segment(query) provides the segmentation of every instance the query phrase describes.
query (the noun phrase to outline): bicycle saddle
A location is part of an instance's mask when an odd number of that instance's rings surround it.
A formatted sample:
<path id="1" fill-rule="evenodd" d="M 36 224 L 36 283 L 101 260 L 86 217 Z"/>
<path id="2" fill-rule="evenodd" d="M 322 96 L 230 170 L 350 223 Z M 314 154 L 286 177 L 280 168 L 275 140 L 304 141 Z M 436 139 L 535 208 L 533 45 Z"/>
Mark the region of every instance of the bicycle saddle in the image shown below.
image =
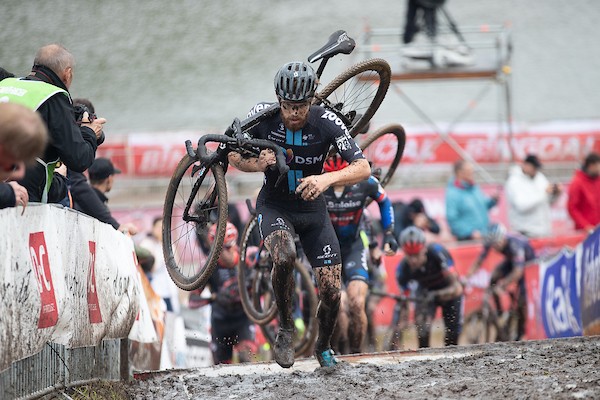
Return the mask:
<path id="1" fill-rule="evenodd" d="M 355 49 L 355 43 L 354 39 L 350 38 L 344 30 L 340 30 L 331 34 L 327 42 L 324 46 L 308 57 L 308 61 L 312 63 L 321 59 L 331 57 L 338 54 L 349 54 Z"/>

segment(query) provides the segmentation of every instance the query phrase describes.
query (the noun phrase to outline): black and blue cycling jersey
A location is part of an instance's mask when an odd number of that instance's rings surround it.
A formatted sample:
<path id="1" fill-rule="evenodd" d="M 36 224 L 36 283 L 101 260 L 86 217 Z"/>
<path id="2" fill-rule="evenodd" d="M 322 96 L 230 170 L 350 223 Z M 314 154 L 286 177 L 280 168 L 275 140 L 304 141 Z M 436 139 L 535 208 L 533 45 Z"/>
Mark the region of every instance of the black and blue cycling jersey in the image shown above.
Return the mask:
<path id="1" fill-rule="evenodd" d="M 364 208 L 369 197 L 378 203 L 380 209 L 382 228 L 386 230 L 393 226 L 394 222 L 393 210 L 389 199 L 380 183 L 375 177 L 372 176 L 367 179 L 356 184 L 345 186 L 342 192 L 336 193 L 333 187 L 328 188 L 324 193 L 326 199 L 328 212 L 341 246 L 352 243 L 358 239 Z"/>
<path id="2" fill-rule="evenodd" d="M 441 245 L 437 243 L 432 243 L 427 246 L 427 260 L 423 266 L 417 270 L 412 270 L 405 257 L 399 264 L 396 271 L 396 279 L 400 288 L 404 290 L 409 290 L 409 282 L 415 281 L 419 284 L 419 289 L 436 290 L 450 286 L 452 282 L 449 275 L 454 271 L 454 262 L 449 252 Z"/>
<path id="3" fill-rule="evenodd" d="M 343 159 L 350 163 L 355 160 L 364 158 L 362 152 L 350 135 L 346 126 L 336 114 L 319 106 L 311 106 L 306 124 L 302 129 L 294 132 L 285 128 L 280 113 L 267 118 L 248 131 L 249 137 L 268 140 L 280 145 L 286 155 L 286 161 L 290 169 L 286 178 L 279 187 L 274 187 L 278 177 L 278 171 L 269 169 L 265 173 L 265 179 L 260 195 L 266 203 L 273 203 L 288 209 L 312 209 L 322 206 L 319 201 L 305 201 L 295 194 L 295 190 L 300 183 L 300 179 L 308 176 L 321 174 L 326 156 L 332 146 L 336 149 Z M 259 103 L 251 111 L 249 115 L 268 107 L 270 103 Z"/>

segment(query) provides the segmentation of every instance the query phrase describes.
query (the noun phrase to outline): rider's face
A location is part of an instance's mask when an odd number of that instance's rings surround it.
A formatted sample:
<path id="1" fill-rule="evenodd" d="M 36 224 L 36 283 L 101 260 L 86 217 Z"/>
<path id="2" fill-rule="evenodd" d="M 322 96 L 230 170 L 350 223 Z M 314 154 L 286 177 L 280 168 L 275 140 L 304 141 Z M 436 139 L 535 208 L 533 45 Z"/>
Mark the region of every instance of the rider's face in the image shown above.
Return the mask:
<path id="1" fill-rule="evenodd" d="M 306 101 L 302 102 L 292 102 L 279 99 L 281 107 L 281 116 L 284 124 L 286 128 L 293 131 L 297 131 L 301 129 L 306 123 L 309 113 L 310 108 L 311 100 Z"/>
<path id="2" fill-rule="evenodd" d="M 422 249 L 417 253 L 415 254 L 406 254 L 405 257 L 409 266 L 412 270 L 416 270 L 420 268 L 424 265 L 427 260 L 426 251 L 427 253 L 427 248 L 425 247 Z"/>

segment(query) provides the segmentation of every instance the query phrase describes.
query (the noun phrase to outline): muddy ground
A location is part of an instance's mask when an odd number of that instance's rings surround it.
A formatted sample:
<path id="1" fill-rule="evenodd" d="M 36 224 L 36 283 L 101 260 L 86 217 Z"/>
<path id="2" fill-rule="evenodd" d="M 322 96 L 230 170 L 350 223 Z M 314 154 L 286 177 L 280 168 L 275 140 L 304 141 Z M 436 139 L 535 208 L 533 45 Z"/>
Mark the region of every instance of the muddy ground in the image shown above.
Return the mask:
<path id="1" fill-rule="evenodd" d="M 600 336 L 590 337 L 464 346 L 403 352 L 371 354 L 355 357 L 342 357 L 346 362 L 332 370 L 319 368 L 314 358 L 298 360 L 291 369 L 285 370 L 272 363 L 261 363 L 243 366 L 223 366 L 191 370 L 165 371 L 142 376 L 124 388 L 129 398 L 140 399 L 341 399 L 517 399 L 600 399 Z"/>

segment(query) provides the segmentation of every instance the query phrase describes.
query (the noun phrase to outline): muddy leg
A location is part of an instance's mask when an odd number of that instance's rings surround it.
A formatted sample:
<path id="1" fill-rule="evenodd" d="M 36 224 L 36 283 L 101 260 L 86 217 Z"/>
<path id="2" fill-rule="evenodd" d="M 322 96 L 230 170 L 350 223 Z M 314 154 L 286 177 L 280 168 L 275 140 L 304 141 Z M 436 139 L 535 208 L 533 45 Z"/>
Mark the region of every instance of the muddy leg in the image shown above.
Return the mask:
<path id="1" fill-rule="evenodd" d="M 315 352 L 321 352 L 329 349 L 332 335 L 337 319 L 340 303 L 341 273 L 342 267 L 340 263 L 334 266 L 327 266 L 316 268 L 314 270 L 318 286 L 320 302 L 318 307 L 319 333 L 315 347 Z"/>
<path id="2" fill-rule="evenodd" d="M 362 344 L 366 334 L 367 324 L 367 317 L 365 307 L 366 297 L 368 289 L 368 283 L 358 280 L 352 280 L 349 284 L 347 290 L 349 307 L 349 323 L 348 334 L 351 353 L 358 353 L 362 352 Z"/>
<path id="3" fill-rule="evenodd" d="M 265 245 L 269 251 L 273 260 L 272 283 L 279 314 L 279 321 L 280 325 L 278 334 L 275 343 L 273 347 L 274 357 L 277 363 L 284 368 L 288 368 L 292 366 L 294 362 L 293 336 L 294 328 L 292 313 L 293 305 L 294 280 L 293 273 L 296 256 L 296 250 L 293 238 L 290 232 L 284 231 L 275 231 L 268 236 L 265 240 Z"/>

